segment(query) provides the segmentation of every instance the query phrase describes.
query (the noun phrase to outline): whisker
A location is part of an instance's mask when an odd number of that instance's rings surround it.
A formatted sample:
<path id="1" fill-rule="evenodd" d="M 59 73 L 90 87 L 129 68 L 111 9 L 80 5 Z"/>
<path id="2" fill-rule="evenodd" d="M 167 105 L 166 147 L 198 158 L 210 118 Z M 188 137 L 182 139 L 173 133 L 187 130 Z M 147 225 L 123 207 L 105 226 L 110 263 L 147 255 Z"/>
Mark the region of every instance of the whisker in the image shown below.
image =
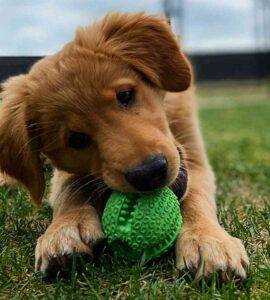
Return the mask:
<path id="1" fill-rule="evenodd" d="M 86 176 L 80 177 L 76 179 L 69 184 L 66 184 L 66 185 L 65 189 L 60 191 L 60 193 L 56 196 L 56 200 L 57 200 L 64 195 L 68 193 L 68 191 L 78 184 L 80 181 L 81 180 L 85 177 L 88 176 L 87 174 Z"/>
<path id="2" fill-rule="evenodd" d="M 69 198 L 70 199 L 76 196 L 82 189 L 88 185 L 89 185 L 91 184 L 90 181 L 87 181 L 87 182 L 81 185 L 74 191 L 70 193 Z M 95 179 L 96 182 L 98 179 Z M 94 181 L 92 181 L 92 184 L 93 184 Z"/>
<path id="3" fill-rule="evenodd" d="M 57 132 L 57 130 L 53 131 L 51 131 L 48 133 L 49 132 L 40 133 L 40 134 L 35 136 L 31 138 L 25 143 L 23 145 L 18 153 L 18 155 L 19 157 L 30 143 L 31 143 L 42 136 L 46 136 L 46 134 L 50 134 L 54 132 Z M 54 141 L 55 143 L 55 140 Z"/>

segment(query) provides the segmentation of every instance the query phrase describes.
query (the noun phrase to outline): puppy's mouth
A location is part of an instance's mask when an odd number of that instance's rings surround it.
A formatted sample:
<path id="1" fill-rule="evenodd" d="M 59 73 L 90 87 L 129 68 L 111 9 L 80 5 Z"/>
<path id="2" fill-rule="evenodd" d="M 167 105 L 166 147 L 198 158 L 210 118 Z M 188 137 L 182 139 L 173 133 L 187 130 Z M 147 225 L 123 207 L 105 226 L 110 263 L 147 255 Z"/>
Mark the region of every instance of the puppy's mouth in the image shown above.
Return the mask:
<path id="1" fill-rule="evenodd" d="M 102 179 L 95 179 L 89 177 L 83 185 L 85 186 L 85 191 L 89 200 L 90 204 L 94 206 L 99 212 L 102 212 L 106 204 L 106 203 L 112 192 L 112 189 L 108 186 L 106 184 Z M 181 150 L 178 146 L 177 148 L 180 158 L 181 163 L 179 169 L 178 175 L 173 183 L 169 186 L 178 198 L 179 202 L 185 195 L 187 190 L 188 182 L 188 173 L 184 162 L 183 155 Z"/>

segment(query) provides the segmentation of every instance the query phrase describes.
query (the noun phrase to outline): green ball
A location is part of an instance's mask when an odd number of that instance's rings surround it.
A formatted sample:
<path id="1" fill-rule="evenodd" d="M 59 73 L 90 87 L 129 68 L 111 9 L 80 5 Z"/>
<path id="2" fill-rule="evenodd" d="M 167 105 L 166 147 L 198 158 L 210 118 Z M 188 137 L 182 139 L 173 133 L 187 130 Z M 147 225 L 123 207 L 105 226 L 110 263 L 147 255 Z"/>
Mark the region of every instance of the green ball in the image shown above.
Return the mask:
<path id="1" fill-rule="evenodd" d="M 102 218 L 102 224 L 104 232 L 110 246 L 118 256 L 128 259 L 132 261 L 142 259 L 146 261 L 160 256 L 168 250 L 172 246 L 176 239 L 182 226 L 182 220 L 178 198 L 169 188 L 165 188 L 149 193 L 124 193 L 113 191 L 106 205 Z"/>

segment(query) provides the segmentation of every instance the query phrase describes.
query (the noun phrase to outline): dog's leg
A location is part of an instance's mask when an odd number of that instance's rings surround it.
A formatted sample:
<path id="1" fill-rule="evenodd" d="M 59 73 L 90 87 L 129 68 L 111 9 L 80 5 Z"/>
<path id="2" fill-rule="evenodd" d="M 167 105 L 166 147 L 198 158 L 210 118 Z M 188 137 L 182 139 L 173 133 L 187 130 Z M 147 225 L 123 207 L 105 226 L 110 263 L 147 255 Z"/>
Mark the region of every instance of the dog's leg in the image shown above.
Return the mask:
<path id="1" fill-rule="evenodd" d="M 221 272 L 222 276 L 225 281 L 233 276 L 243 279 L 246 277 L 246 269 L 249 263 L 245 249 L 240 240 L 229 235 L 219 224 L 216 215 L 216 208 L 214 200 L 214 178 L 209 167 L 205 166 L 206 167 L 196 168 L 189 167 L 189 172 L 191 179 L 189 192 L 187 196 L 184 200 L 181 207 L 184 220 L 184 225 L 176 244 L 176 252 L 177 268 L 182 269 L 187 268 L 196 273 L 196 277 L 200 277 L 205 274 L 206 278 L 214 272 Z"/>
<path id="2" fill-rule="evenodd" d="M 218 223 L 215 200 L 215 184 L 214 176 L 207 159 L 198 125 L 196 111 L 196 107 L 191 90 L 182 96 L 176 95 L 171 95 L 167 113 L 171 125 L 171 129 L 178 142 L 183 145 L 186 152 L 189 177 L 189 191 L 182 203 L 181 208 L 184 220 L 184 225 L 176 244 L 176 252 L 177 268 L 182 269 L 187 268 L 191 270 L 199 277 L 203 275 L 208 276 L 214 272 L 220 271 L 224 280 L 234 276 L 242 279 L 246 277 L 246 269 L 249 263 L 247 255 L 243 245 L 240 240 L 229 235 Z"/>
<path id="3" fill-rule="evenodd" d="M 38 239 L 35 254 L 35 269 L 44 273 L 49 273 L 52 269 L 64 267 L 70 263 L 70 257 L 73 252 L 85 254 L 91 258 L 93 257 L 93 251 L 94 247 L 103 237 L 102 231 L 98 214 L 95 208 L 88 203 L 88 197 L 83 192 L 84 187 L 79 181 L 68 174 L 60 171 L 55 171 L 54 177 L 52 181 L 52 190 L 49 201 L 53 209 L 53 219 L 51 223 L 44 234 Z"/>

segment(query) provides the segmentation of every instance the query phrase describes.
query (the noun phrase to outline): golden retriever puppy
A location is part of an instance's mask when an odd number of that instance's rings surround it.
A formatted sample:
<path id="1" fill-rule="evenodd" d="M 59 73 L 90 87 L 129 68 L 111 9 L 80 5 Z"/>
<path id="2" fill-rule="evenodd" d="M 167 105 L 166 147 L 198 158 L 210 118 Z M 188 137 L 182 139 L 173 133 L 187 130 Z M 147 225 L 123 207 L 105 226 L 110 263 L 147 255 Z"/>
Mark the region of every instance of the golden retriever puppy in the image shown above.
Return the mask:
<path id="1" fill-rule="evenodd" d="M 92 256 L 95 245 L 103 236 L 100 220 L 102 210 L 111 190 L 130 192 L 148 191 L 164 186 L 171 186 L 182 201 L 184 225 L 175 245 L 177 268 L 182 269 L 186 267 L 193 271 L 197 277 L 204 275 L 208 276 L 216 271 L 221 271 L 224 277 L 230 274 L 245 279 L 248 260 L 246 252 L 240 240 L 229 235 L 219 224 L 216 214 L 214 177 L 207 159 L 198 125 L 190 64 L 181 50 L 167 22 L 160 17 L 143 14 L 129 14 L 111 13 L 101 20 L 88 27 L 78 29 L 75 38 L 56 54 L 46 57 L 35 64 L 27 75 L 12 77 L 3 84 L 3 103 L 0 110 L 0 170 L 22 183 L 29 191 L 34 201 L 40 205 L 45 186 L 41 154 L 49 158 L 55 169 L 49 201 L 53 209 L 53 221 L 43 235 L 38 239 L 36 249 L 36 269 L 47 273 L 55 261 L 60 267 L 65 264 L 65 258 L 74 251 Z"/>

